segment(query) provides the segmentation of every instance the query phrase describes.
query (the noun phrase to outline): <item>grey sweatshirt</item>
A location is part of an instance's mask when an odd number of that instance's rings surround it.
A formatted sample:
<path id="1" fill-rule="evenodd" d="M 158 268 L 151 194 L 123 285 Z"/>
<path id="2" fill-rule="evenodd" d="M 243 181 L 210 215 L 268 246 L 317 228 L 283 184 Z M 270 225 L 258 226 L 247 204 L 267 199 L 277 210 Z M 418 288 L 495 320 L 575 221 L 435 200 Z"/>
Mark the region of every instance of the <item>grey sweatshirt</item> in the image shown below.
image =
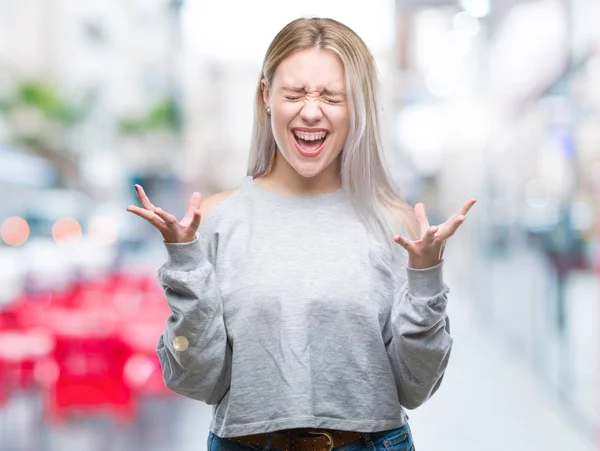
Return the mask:
<path id="1" fill-rule="evenodd" d="M 343 190 L 312 196 L 282 196 L 261 188 L 246 176 L 237 190 L 214 207 L 202 220 L 195 242 L 180 244 L 165 244 L 169 260 L 157 271 L 172 313 L 157 347 L 165 383 L 174 392 L 214 406 L 210 431 L 223 438 L 294 428 L 321 428 L 373 432 L 400 427 L 409 420 L 405 409 L 417 408 L 437 390 L 447 365 L 452 345 L 446 308 L 448 289 L 442 279 L 442 264 L 421 271 L 407 267 L 406 251 L 398 244 L 396 253 L 376 244 L 359 220 Z"/>

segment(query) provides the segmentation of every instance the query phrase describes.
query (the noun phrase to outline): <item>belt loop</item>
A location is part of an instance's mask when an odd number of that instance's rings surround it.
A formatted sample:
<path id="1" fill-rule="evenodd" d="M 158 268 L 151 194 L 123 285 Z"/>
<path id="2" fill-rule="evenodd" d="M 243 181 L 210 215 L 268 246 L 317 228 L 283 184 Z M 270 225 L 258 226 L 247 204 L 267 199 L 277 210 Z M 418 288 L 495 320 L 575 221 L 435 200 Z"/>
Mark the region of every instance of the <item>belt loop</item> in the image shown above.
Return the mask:
<path id="1" fill-rule="evenodd" d="M 372 437 L 372 433 L 364 432 L 366 433 L 362 433 L 363 439 L 364 440 L 367 447 L 368 448 L 375 450 L 375 448 Z"/>
<path id="2" fill-rule="evenodd" d="M 271 433 L 267 433 L 267 437 L 264 444 L 263 449 L 263 451 L 270 451 L 272 443 L 274 438 L 275 432 L 269 432 Z"/>

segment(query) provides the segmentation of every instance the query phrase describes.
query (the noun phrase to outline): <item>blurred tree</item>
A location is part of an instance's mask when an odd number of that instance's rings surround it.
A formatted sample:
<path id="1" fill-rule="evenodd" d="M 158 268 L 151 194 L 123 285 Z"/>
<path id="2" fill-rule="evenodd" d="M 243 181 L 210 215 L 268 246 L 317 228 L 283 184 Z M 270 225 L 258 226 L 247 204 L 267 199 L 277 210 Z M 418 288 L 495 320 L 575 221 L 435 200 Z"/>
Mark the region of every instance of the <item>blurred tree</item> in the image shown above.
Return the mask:
<path id="1" fill-rule="evenodd" d="M 22 104 L 34 107 L 38 109 L 48 118 L 59 122 L 67 126 L 76 124 L 83 116 L 83 108 L 80 106 L 77 107 L 66 100 L 61 98 L 57 91 L 52 87 L 42 82 L 31 81 L 22 83 L 19 87 L 17 97 Z"/>
<path id="2" fill-rule="evenodd" d="M 12 143 L 24 146 L 53 163 L 60 174 L 59 184 L 63 186 L 71 185 L 77 182 L 79 174 L 77 160 L 77 149 L 72 148 L 69 144 L 69 133 L 85 118 L 89 102 L 83 101 L 79 103 L 74 102 L 60 94 L 58 89 L 45 81 L 35 80 L 24 80 L 18 83 L 13 93 L 6 98 L 0 100 L 0 114 L 4 115 L 8 123 L 9 139 Z"/>
<path id="3" fill-rule="evenodd" d="M 124 118 L 119 121 L 119 131 L 125 134 L 134 135 L 161 131 L 179 133 L 181 124 L 179 111 L 177 103 L 171 97 L 157 101 L 143 116 L 136 118 Z"/>

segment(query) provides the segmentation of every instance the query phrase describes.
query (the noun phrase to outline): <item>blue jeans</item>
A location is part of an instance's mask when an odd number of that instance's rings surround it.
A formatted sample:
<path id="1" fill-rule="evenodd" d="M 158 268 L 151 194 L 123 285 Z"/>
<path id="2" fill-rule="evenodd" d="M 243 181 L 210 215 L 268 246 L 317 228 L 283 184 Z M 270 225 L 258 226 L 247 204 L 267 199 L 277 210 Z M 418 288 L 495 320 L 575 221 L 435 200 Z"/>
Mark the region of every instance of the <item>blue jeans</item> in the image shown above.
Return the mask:
<path id="1" fill-rule="evenodd" d="M 412 435 L 409 425 L 407 424 L 396 429 L 384 431 L 368 433 L 362 433 L 362 439 L 342 446 L 334 447 L 331 451 L 415 451 Z M 209 431 L 207 443 L 207 451 L 286 451 L 277 449 L 271 448 L 271 443 L 274 433 L 270 433 L 263 448 L 248 444 L 244 444 L 222 438 Z"/>

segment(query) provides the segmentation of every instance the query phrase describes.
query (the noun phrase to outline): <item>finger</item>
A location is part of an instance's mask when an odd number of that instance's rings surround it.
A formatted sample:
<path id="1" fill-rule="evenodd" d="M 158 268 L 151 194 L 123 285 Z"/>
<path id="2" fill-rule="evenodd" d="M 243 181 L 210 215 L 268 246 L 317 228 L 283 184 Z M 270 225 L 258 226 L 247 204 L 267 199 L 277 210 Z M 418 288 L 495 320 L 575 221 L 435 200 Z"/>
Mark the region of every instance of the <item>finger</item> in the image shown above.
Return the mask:
<path id="1" fill-rule="evenodd" d="M 150 211 L 154 211 L 155 207 L 150 201 L 145 192 L 142 186 L 136 184 L 134 187 L 142 205 L 144 208 Z"/>
<path id="2" fill-rule="evenodd" d="M 143 209 L 133 205 L 127 206 L 127 211 L 131 212 L 135 214 L 148 221 L 160 231 L 164 231 L 167 229 L 166 224 L 161 218 L 154 213 L 145 209 Z"/>
<path id="3" fill-rule="evenodd" d="M 460 208 L 442 224 L 440 225 L 440 229 L 445 228 L 452 225 L 456 219 L 460 216 L 466 216 L 467 213 L 471 208 L 477 201 L 475 198 L 471 198 Z"/>
<path id="4" fill-rule="evenodd" d="M 453 223 L 449 228 L 452 236 L 460 226 L 461 225 L 462 225 L 466 218 L 467 217 L 463 215 L 459 215 Z"/>
<path id="5" fill-rule="evenodd" d="M 200 225 L 201 219 L 201 217 L 199 209 L 193 212 L 193 214 L 191 222 L 189 226 L 189 232 L 195 235 Z"/>
<path id="6" fill-rule="evenodd" d="M 438 226 L 433 226 L 429 227 L 425 234 L 425 235 L 422 239 L 423 244 L 426 246 L 432 246 L 436 237 L 435 235 L 438 230 Z"/>
<path id="7" fill-rule="evenodd" d="M 421 239 L 425 235 L 430 226 L 426 213 L 424 203 L 417 203 L 414 209 L 416 218 L 420 226 L 420 231 Z"/>
<path id="8" fill-rule="evenodd" d="M 471 208 L 477 201 L 474 197 L 465 202 L 463 205 L 455 214 L 455 216 L 460 216 L 458 215 L 466 216 L 466 215 Z"/>
<path id="9" fill-rule="evenodd" d="M 458 215 L 453 221 L 448 224 L 445 224 L 443 228 L 440 228 L 440 231 L 436 234 L 436 238 L 440 239 L 445 240 L 452 236 L 457 230 L 460 225 L 465 221 L 466 217 L 463 215 Z"/>
<path id="10" fill-rule="evenodd" d="M 408 251 L 412 248 L 412 244 L 410 241 L 399 235 L 395 235 L 394 237 L 394 241 Z"/>
<path id="11" fill-rule="evenodd" d="M 171 228 L 176 225 L 179 225 L 177 220 L 175 216 L 165 211 L 158 207 L 154 208 L 154 213 L 160 217 L 167 225 L 170 229 Z"/>
<path id="12" fill-rule="evenodd" d="M 199 211 L 201 203 L 201 194 L 198 192 L 193 192 L 190 198 L 188 205 L 187 211 L 185 215 L 181 220 L 181 224 L 185 226 L 191 225 L 192 219 L 193 221 L 195 211 Z"/>

